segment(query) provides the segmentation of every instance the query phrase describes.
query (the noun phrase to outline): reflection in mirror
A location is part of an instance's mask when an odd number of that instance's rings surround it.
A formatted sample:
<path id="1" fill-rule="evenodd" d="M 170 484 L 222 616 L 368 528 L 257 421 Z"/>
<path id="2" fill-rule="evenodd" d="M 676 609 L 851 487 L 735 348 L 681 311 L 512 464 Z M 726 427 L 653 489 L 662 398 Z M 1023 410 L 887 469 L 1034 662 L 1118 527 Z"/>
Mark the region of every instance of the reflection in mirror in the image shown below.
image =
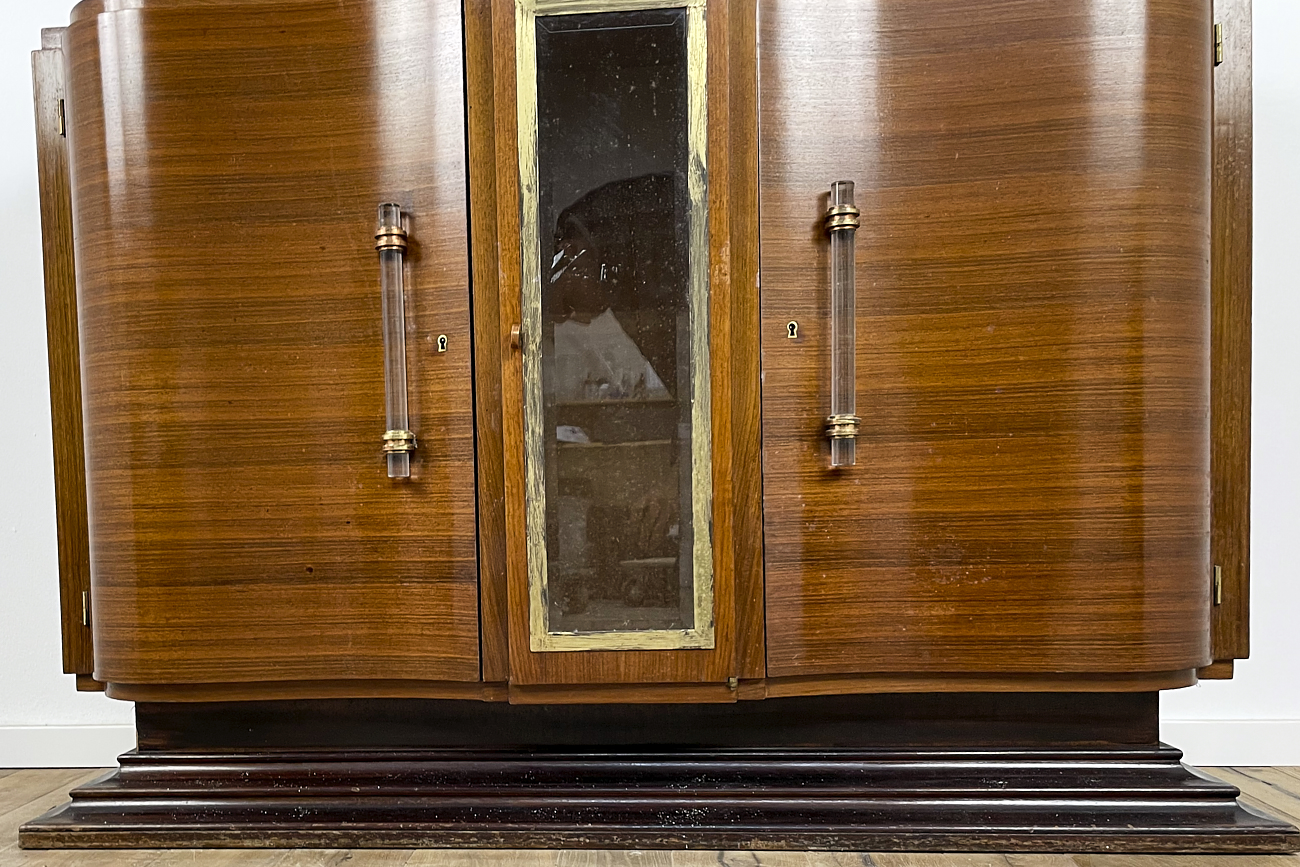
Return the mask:
<path id="1" fill-rule="evenodd" d="M 542 605 L 542 635 L 533 634 L 534 649 L 558 649 L 711 646 L 710 472 L 705 251 L 692 249 L 703 234 L 702 156 L 693 146 L 689 9 L 677 8 L 539 16 L 535 20 L 536 120 L 535 248 L 535 291 L 525 288 L 525 319 L 534 319 L 535 351 L 526 361 L 530 496 L 540 493 L 544 509 L 530 508 L 529 553 L 534 605 Z"/>

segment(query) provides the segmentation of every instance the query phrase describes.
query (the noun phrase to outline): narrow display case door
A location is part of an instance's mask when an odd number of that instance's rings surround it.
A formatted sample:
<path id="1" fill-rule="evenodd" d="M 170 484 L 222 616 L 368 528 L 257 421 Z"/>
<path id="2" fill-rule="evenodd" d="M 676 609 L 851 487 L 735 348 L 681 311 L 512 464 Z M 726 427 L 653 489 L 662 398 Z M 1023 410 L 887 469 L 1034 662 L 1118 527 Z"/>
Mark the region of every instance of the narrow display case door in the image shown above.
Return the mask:
<path id="1" fill-rule="evenodd" d="M 713 279 L 712 264 L 726 238 L 711 234 L 711 135 L 726 128 L 726 107 L 710 103 L 709 46 L 720 25 L 701 0 L 687 2 L 520 0 L 514 7 L 520 251 L 519 306 L 514 314 L 520 396 L 518 441 L 507 428 L 507 459 L 518 469 L 522 507 L 511 529 L 517 541 L 513 621 L 523 628 L 511 640 L 512 679 L 520 683 L 726 679 L 719 652 L 728 642 L 730 553 L 719 548 L 718 480 L 719 423 L 730 415 L 713 397 L 728 354 L 714 339 L 727 311 L 728 286 Z"/>
<path id="2" fill-rule="evenodd" d="M 711 468 L 703 55 L 702 7 L 685 8 L 527 15 L 521 23 L 520 66 L 536 66 L 534 88 L 520 87 L 520 151 L 523 179 L 523 334 L 531 649 L 540 650 L 712 647 Z"/>

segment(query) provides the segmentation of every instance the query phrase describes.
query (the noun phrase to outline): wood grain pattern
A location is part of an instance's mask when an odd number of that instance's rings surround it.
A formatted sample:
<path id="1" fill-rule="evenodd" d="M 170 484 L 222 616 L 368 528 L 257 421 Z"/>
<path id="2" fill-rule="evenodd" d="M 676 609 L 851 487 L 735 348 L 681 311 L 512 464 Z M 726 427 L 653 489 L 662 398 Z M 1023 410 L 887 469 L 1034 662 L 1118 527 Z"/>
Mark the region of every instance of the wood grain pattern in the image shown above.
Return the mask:
<path id="1" fill-rule="evenodd" d="M 476 701 L 505 701 L 507 697 L 506 684 L 450 681 L 365 679 L 363 680 L 166 684 L 165 685 L 108 683 L 106 691 L 110 698 L 139 702 L 207 702 L 293 700 L 315 700 L 345 698 L 378 698 L 458 699 Z"/>
<path id="2" fill-rule="evenodd" d="M 1185 687 L 1197 683 L 1197 671 L 1189 670 L 1167 672 L 1041 673 L 980 673 L 976 672 L 932 673 L 886 673 L 863 675 L 818 675 L 768 678 L 754 681 L 742 681 L 741 699 L 847 694 L 902 693 L 984 693 L 1038 692 L 1093 693 L 1145 692 Z"/>
<path id="3" fill-rule="evenodd" d="M 11 818 L 14 813 L 53 794 L 57 799 L 49 806 L 54 806 L 66 796 L 66 791 L 69 787 L 85 783 L 94 778 L 87 769 L 17 769 L 5 776 L 0 785 L 0 816 Z M 16 821 L 3 838 L 6 842 L 16 830 Z M 106 772 L 101 771 L 93 776 L 100 776 Z"/>
<path id="4" fill-rule="evenodd" d="M 65 58 L 62 49 L 63 30 L 48 29 L 42 33 L 43 50 L 33 52 L 32 60 L 46 316 L 57 539 L 63 671 L 88 676 L 94 667 L 92 633 L 83 616 L 83 595 L 90 592 L 90 564 L 87 537 L 87 509 L 72 216 L 67 139 L 64 134 Z"/>
<path id="5" fill-rule="evenodd" d="M 531 652 L 528 642 L 529 614 L 524 504 L 522 363 L 518 352 L 507 357 L 502 370 L 504 406 L 503 420 L 510 620 L 511 684 L 635 684 L 721 682 L 733 675 L 737 667 L 735 580 L 736 544 L 753 540 L 757 510 L 751 501 L 744 505 L 748 530 L 737 539 L 736 486 L 741 475 L 758 473 L 757 466 L 737 467 L 732 451 L 752 430 L 738 433 L 733 417 L 738 399 L 743 409 L 749 397 L 737 394 L 737 372 L 733 365 L 731 266 L 730 123 L 730 22 L 727 0 L 711 0 L 706 9 L 708 52 L 708 123 L 710 286 L 710 356 L 712 383 L 715 647 L 708 650 Z M 514 3 L 498 0 L 493 4 L 496 128 L 501 322 L 520 323 L 519 212 L 519 167 L 515 147 L 504 144 L 517 142 Z M 744 496 L 756 497 L 758 486 L 752 479 L 744 482 Z M 745 641 L 762 641 L 750 628 Z M 746 581 L 757 579 L 751 565 Z"/>
<path id="6" fill-rule="evenodd" d="M 1211 608 L 1211 642 L 1215 661 L 1245 658 L 1249 655 L 1249 597 L 1252 245 L 1252 25 L 1250 0 L 1215 0 L 1215 20 L 1224 27 L 1224 62 L 1213 72 L 1213 151 L 1211 265 L 1211 560 L 1222 567 L 1222 604 Z"/>
<path id="7" fill-rule="evenodd" d="M 100 682 L 93 679 L 92 675 L 82 674 L 76 675 L 76 688 L 78 691 L 91 692 L 101 692 L 106 690 L 106 684 Z"/>
<path id="8" fill-rule="evenodd" d="M 1294 768 L 1250 767 L 1214 769 L 1211 773 L 1236 786 L 1256 804 L 1271 810 L 1281 818 L 1294 823 L 1300 822 L 1300 781 Z"/>
<path id="9" fill-rule="evenodd" d="M 729 213 L 731 224 L 729 275 L 732 303 L 731 309 L 733 398 L 733 434 L 734 570 L 736 590 L 736 674 L 743 679 L 761 677 L 767 672 L 764 626 L 764 598 L 761 451 L 761 375 L 759 289 L 759 261 L 757 21 L 755 0 L 729 0 L 729 72 L 728 76 L 730 145 Z"/>
<path id="10" fill-rule="evenodd" d="M 492 0 L 468 0 L 464 4 L 470 212 L 469 217 L 475 346 L 475 437 L 478 475 L 478 517 L 481 668 L 484 681 L 504 681 L 509 675 L 509 641 L 505 533 L 506 509 L 502 430 L 502 366 L 510 352 L 507 324 L 502 321 L 499 289 L 500 241 L 497 218 L 498 198 L 496 173 L 497 157 L 492 45 Z"/>
<path id="11" fill-rule="evenodd" d="M 761 0 L 760 17 L 764 496 L 769 676 L 885 672 L 1155 672 L 1208 664 L 1209 552 L 1209 4 L 1166 1 L 1084 5 L 1024 0 L 974 7 L 958 0 L 811 5 L 793 0 Z M 856 468 L 832 474 L 821 428 L 829 407 L 827 247 L 820 223 L 830 182 L 855 179 L 864 227 L 858 232 L 857 399 L 863 422 Z M 801 322 L 799 340 L 785 340 L 785 322 Z"/>
<path id="12" fill-rule="evenodd" d="M 103 775 L 102 771 L 89 771 L 85 769 L 20 769 L 0 780 L 0 864 L 10 865 L 17 847 L 18 828 L 38 811 L 52 809 L 66 800 L 69 789 L 85 784 Z"/>
<path id="13" fill-rule="evenodd" d="M 1225 660 L 1223 661 L 1218 661 L 1210 665 L 1197 669 L 1197 675 L 1199 679 L 1231 679 L 1234 675 L 1234 660 Z"/>
<path id="14" fill-rule="evenodd" d="M 509 689 L 509 701 L 513 704 L 629 704 L 664 703 L 683 704 L 706 703 L 734 703 L 737 699 L 737 692 L 724 683 L 710 683 L 592 684 L 584 683 L 575 685 L 559 684 L 526 685 L 513 683 Z"/>
<path id="15" fill-rule="evenodd" d="M 479 679 L 473 422 L 466 219 L 465 135 L 460 4 L 454 0 L 194 4 L 175 0 L 142 0 L 96 16 L 94 6 L 79 6 L 69 36 L 74 196 L 86 417 L 97 678 L 121 685 L 352 680 L 363 693 L 366 680 L 475 681 Z M 373 244 L 377 204 L 396 199 L 411 216 L 407 277 L 408 367 L 412 426 L 420 440 L 409 484 L 387 479 L 380 450 L 385 418 L 378 261 Z M 448 352 L 433 351 L 437 334 L 449 336 Z"/>

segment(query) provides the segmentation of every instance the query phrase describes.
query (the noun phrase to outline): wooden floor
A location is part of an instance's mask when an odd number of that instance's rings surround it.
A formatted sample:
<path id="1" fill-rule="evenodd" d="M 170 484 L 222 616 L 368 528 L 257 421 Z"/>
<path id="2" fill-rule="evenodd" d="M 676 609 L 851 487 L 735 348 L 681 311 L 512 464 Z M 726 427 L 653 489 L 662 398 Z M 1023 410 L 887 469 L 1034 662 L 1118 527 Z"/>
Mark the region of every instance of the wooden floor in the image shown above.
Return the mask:
<path id="1" fill-rule="evenodd" d="M 562 865 L 572 867 L 842 867 L 1039 867 L 1300 867 L 1300 855 L 1272 856 L 998 855 L 979 855 L 674 851 L 363 850 L 240 850 L 22 851 L 17 848 L 18 826 L 66 800 L 69 788 L 103 774 L 104 770 L 0 770 L 0 867 L 314 867 L 486 867 Z M 1212 774 L 1241 788 L 1246 802 L 1300 826 L 1300 768 L 1233 768 L 1206 769 Z"/>

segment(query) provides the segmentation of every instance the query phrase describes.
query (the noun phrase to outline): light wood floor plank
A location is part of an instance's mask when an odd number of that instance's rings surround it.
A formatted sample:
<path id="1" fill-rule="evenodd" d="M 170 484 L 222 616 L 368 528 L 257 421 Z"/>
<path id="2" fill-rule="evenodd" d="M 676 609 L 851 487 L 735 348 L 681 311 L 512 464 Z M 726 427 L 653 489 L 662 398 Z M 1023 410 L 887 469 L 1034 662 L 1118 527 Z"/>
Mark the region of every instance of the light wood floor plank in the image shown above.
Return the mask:
<path id="1" fill-rule="evenodd" d="M 544 850 L 492 850 L 488 851 L 468 850 L 431 850 L 416 850 L 408 861 L 406 867 L 488 867 L 554 867 L 557 863 L 557 852 Z"/>
<path id="2" fill-rule="evenodd" d="M 61 787 L 72 788 L 74 781 L 80 781 L 91 772 L 86 769 L 24 769 L 13 772 L 0 780 L 0 816 L 16 809 L 22 809 L 39 797 L 47 794 Z M 0 840 L 0 848 L 4 844 Z"/>
<path id="3" fill-rule="evenodd" d="M 1069 855 L 1076 867 L 1296 867 L 1300 862 L 1300 856 L 1284 855 Z M 1025 864 L 1040 867 L 1039 862 L 1030 861 Z M 1043 867 L 1049 862 L 1042 862 Z"/>
<path id="4" fill-rule="evenodd" d="M 728 851 L 719 853 L 699 852 L 700 862 L 690 862 L 690 867 L 707 864 L 725 867 L 875 867 L 875 863 L 867 853 L 770 851 L 766 852 L 744 851 Z M 682 862 L 674 861 L 675 867 Z"/>
<path id="5" fill-rule="evenodd" d="M 87 867 L 161 867 L 272 867 L 291 850 L 225 850 L 146 850 L 140 851 L 126 850 L 119 853 L 123 855 L 139 854 L 142 861 L 118 863 L 110 860 L 87 862 Z M 112 853 L 99 851 L 96 856 L 102 858 Z"/>
<path id="6" fill-rule="evenodd" d="M 150 867 L 167 853 L 155 850 L 19 850 L 14 840 L 9 840 L 15 844 L 0 852 L 0 867 Z M 251 867 L 261 867 L 254 863 Z"/>
<path id="7" fill-rule="evenodd" d="M 104 774 L 103 770 L 72 769 L 34 769 L 21 771 L 0 780 L 0 785 L 5 787 L 7 797 L 0 800 L 0 852 L 17 845 L 17 829 L 23 823 L 68 800 L 68 790 Z"/>
<path id="8" fill-rule="evenodd" d="M 351 849 L 353 850 L 335 850 L 331 859 L 320 862 L 323 867 L 383 867 L 407 867 L 413 854 L 412 850 Z M 299 862 L 291 860 L 276 862 L 275 867 L 299 867 Z M 313 865 L 317 862 L 306 862 Z"/>
<path id="9" fill-rule="evenodd" d="M 671 867 L 672 861 L 669 852 L 650 850 L 631 850 L 627 851 L 609 850 L 559 850 L 554 853 L 556 867 Z"/>
<path id="10" fill-rule="evenodd" d="M 1269 787 L 1270 796 L 1276 796 L 1278 805 L 1285 809 L 1300 809 L 1300 779 L 1283 768 L 1265 767 L 1233 767 L 1236 772 L 1260 781 Z"/>
<path id="11" fill-rule="evenodd" d="M 1234 768 L 1221 767 L 1205 770 L 1210 774 L 1239 788 L 1242 792 L 1242 802 L 1250 806 L 1300 826 L 1300 805 L 1285 791 L 1272 784 Z"/>
<path id="12" fill-rule="evenodd" d="M 721 865 L 741 867 L 753 867 L 754 861 L 747 862 L 742 859 L 736 860 L 728 860 L 735 856 L 745 855 L 749 853 L 721 852 L 715 852 L 707 851 L 670 851 L 665 853 L 668 857 L 667 863 L 672 867 L 717 867 Z"/>
<path id="13" fill-rule="evenodd" d="M 949 854 L 910 853 L 872 853 L 870 857 L 877 867 L 1010 867 L 1007 855 L 986 853 Z"/>

